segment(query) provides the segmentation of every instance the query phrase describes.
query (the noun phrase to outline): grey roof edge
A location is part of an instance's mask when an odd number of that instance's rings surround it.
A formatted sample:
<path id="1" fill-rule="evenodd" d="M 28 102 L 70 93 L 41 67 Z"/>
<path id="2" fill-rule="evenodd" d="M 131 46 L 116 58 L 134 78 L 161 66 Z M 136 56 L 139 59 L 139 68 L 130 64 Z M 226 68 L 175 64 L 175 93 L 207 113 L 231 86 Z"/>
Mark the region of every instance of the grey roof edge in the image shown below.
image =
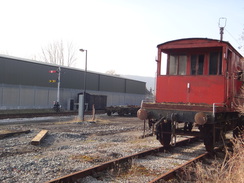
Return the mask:
<path id="1" fill-rule="evenodd" d="M 64 66 L 56 64 L 47 63 L 43 61 L 34 60 L 30 59 L 24 58 L 13 56 L 8 55 L 0 54 L 0 57 L 10 59 L 17 60 L 19 61 L 32 63 L 36 64 L 45 65 L 53 67 L 58 67 L 74 70 L 80 71 L 84 71 L 84 69 L 80 69 L 73 67 Z M 104 73 L 97 72 L 93 71 L 86 71 L 90 73 L 98 74 L 106 76 L 118 78 L 134 81 L 145 83 L 147 83 L 142 81 L 141 81 L 128 78 L 127 78 L 120 76 L 112 75 Z"/>

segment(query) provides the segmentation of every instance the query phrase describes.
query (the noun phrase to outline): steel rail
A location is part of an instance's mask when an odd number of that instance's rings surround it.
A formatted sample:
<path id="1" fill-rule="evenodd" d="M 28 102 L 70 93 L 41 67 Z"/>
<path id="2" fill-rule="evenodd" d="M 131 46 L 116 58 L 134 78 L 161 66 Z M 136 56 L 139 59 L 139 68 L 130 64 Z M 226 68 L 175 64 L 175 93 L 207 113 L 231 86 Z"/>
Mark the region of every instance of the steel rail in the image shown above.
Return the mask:
<path id="1" fill-rule="evenodd" d="M 148 155 L 154 154 L 158 152 L 162 152 L 166 149 L 162 146 L 160 147 L 154 148 L 150 150 L 145 151 L 128 156 L 120 158 L 115 160 L 109 161 L 99 165 L 83 170 L 64 176 L 60 178 L 54 179 L 46 183 L 59 183 L 63 182 L 68 183 L 74 182 L 79 179 L 83 178 L 87 176 L 91 176 L 99 172 L 116 167 L 123 163 L 131 163 L 131 161 L 132 159 L 144 157 Z M 195 142 L 198 138 L 194 137 L 192 138 L 190 138 L 177 142 L 175 146 L 176 147 L 182 146 L 191 142 Z"/>
<path id="2" fill-rule="evenodd" d="M 75 112 L 58 112 L 60 113 L 54 112 L 45 112 L 43 113 L 22 113 L 16 114 L 18 113 L 14 114 L 0 114 L 0 119 L 6 119 L 21 118 L 28 118 L 39 117 L 54 116 L 65 116 L 78 114 Z"/>
<path id="3" fill-rule="evenodd" d="M 192 163 L 194 163 L 201 160 L 202 159 L 208 156 L 210 156 L 214 155 L 208 152 L 206 152 L 202 154 L 197 157 L 192 159 L 185 163 L 163 174 L 149 182 L 150 183 L 156 183 L 161 181 L 162 180 L 167 181 L 174 178 L 177 173 L 178 172 L 179 172 Z M 214 147 L 214 151 L 218 151 L 224 148 L 225 145 L 221 145 L 215 148 Z M 231 143 L 229 140 L 226 145 L 230 146 L 231 144 Z"/>
<path id="4" fill-rule="evenodd" d="M 0 119 L 5 119 L 22 118 L 28 118 L 39 117 L 56 116 L 65 116 L 76 115 L 78 114 L 77 111 L 67 111 L 63 112 L 45 112 L 41 113 L 43 112 L 35 113 L 22 113 L 16 114 L 18 113 L 14 114 L 0 114 Z M 102 114 L 106 112 L 103 110 L 96 110 L 96 114 Z M 87 111 L 86 110 L 85 115 L 91 115 L 92 113 L 92 111 Z"/>
<path id="5" fill-rule="evenodd" d="M 203 158 L 207 156 L 208 155 L 210 154 L 207 152 L 203 154 L 183 164 L 179 166 L 178 167 L 171 170 L 164 174 L 163 174 L 149 182 L 150 183 L 156 183 L 161 181 L 162 180 L 167 181 L 174 178 L 178 171 L 180 171 L 185 167 L 194 162 L 198 161 Z"/>

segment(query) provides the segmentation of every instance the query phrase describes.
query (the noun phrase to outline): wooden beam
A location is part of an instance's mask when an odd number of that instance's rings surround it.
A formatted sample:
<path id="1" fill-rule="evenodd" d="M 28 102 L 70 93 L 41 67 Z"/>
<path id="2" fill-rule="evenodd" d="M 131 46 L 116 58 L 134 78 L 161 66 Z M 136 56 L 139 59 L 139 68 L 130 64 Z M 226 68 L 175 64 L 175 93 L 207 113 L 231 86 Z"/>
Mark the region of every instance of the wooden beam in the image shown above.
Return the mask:
<path id="1" fill-rule="evenodd" d="M 0 131 L 0 139 L 4 139 L 3 138 L 15 135 L 18 135 L 24 133 L 29 133 L 30 131 L 31 130 L 19 131 L 15 131 L 3 130 L 5 131 Z"/>
<path id="2" fill-rule="evenodd" d="M 34 145 L 39 145 L 40 143 L 44 138 L 47 134 L 48 132 L 48 130 L 42 130 L 32 139 L 31 144 Z"/>

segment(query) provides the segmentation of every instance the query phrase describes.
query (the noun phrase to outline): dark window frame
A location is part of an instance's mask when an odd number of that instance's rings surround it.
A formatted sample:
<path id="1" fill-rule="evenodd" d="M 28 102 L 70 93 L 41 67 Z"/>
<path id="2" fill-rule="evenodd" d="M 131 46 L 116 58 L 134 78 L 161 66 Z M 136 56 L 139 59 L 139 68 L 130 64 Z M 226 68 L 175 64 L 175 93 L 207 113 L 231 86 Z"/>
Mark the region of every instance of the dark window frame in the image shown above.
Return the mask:
<path id="1" fill-rule="evenodd" d="M 222 52 L 217 52 L 218 51 L 214 52 L 210 52 L 209 55 L 209 59 L 208 74 L 211 75 L 221 75 L 222 73 Z M 216 60 L 214 56 L 217 56 L 217 58 Z"/>
<path id="2" fill-rule="evenodd" d="M 206 64 L 205 63 L 205 54 L 194 54 L 190 55 L 190 75 L 204 75 L 204 69 Z M 193 57 L 195 57 L 195 60 L 193 60 Z M 195 61 L 194 65 L 193 62 L 193 61 Z M 200 64 L 201 63 L 203 64 Z"/>

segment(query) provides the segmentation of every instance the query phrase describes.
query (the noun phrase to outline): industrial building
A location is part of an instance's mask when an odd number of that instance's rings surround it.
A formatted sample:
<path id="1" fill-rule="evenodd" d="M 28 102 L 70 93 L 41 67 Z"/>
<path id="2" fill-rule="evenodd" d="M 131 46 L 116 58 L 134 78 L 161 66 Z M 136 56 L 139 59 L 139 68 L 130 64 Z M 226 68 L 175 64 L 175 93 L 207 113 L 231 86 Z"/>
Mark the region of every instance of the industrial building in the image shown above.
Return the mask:
<path id="1" fill-rule="evenodd" d="M 53 102 L 57 100 L 57 82 L 51 83 L 48 80 L 57 80 L 57 73 L 49 73 L 50 70 L 57 70 L 59 66 L 31 60 L 23 59 L 2 55 L 0 55 L 0 110 L 11 109 L 44 109 L 53 107 Z M 146 90 L 146 83 L 144 82 L 128 79 L 115 76 L 92 72 L 87 71 L 86 74 L 86 91 L 88 100 L 92 98 L 94 102 L 95 99 L 103 101 L 103 106 L 126 105 L 140 105 L 141 101 L 145 98 Z M 84 92 L 84 81 L 85 71 L 73 68 L 61 66 L 60 79 L 60 103 L 63 109 L 72 109 L 70 105 L 73 103 L 77 103 L 78 94 Z M 85 101 L 90 105 L 91 101 Z"/>

